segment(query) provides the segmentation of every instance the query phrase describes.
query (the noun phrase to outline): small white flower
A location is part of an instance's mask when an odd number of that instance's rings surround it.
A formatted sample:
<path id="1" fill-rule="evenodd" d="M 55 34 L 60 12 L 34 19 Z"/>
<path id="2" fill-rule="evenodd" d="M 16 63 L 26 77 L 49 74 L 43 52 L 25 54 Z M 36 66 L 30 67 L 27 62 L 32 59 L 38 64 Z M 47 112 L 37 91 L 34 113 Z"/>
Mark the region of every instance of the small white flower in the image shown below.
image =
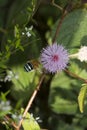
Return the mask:
<path id="1" fill-rule="evenodd" d="M 27 37 L 30 37 L 31 36 L 30 32 L 26 32 Z"/>
<path id="2" fill-rule="evenodd" d="M 35 120 L 39 123 L 41 123 L 43 121 L 39 118 L 41 117 L 36 117 Z"/>
<path id="3" fill-rule="evenodd" d="M 18 79 L 19 77 L 19 75 L 17 73 L 15 76 L 15 79 Z"/>
<path id="4" fill-rule="evenodd" d="M 12 79 L 12 76 L 11 75 L 7 75 L 4 79 L 4 82 L 9 81 L 13 80 Z"/>
<path id="5" fill-rule="evenodd" d="M 23 33 L 22 31 L 22 35 L 25 35 L 24 31 Z"/>
<path id="6" fill-rule="evenodd" d="M 3 79 L 1 77 L 0 81 L 3 82 Z"/>
<path id="7" fill-rule="evenodd" d="M 3 81 L 5 82 L 9 81 L 10 82 L 13 78 L 18 79 L 19 77 L 19 75 L 18 74 L 11 71 L 8 71 L 8 74 L 4 77 Z"/>
<path id="8" fill-rule="evenodd" d="M 8 101 L 4 102 L 6 101 L 1 101 L 0 104 L 0 111 L 10 111 L 11 109 L 10 102 Z"/>
<path id="9" fill-rule="evenodd" d="M 86 61 L 87 61 L 87 46 L 84 46 L 80 48 L 78 54 L 77 52 L 77 57 L 81 62 Z"/>
<path id="10" fill-rule="evenodd" d="M 13 115 L 12 113 L 12 117 L 18 124 L 19 122 L 22 118 L 22 117 L 21 113 L 20 116 L 18 113 L 14 113 Z"/>
<path id="11" fill-rule="evenodd" d="M 30 30 L 34 29 L 33 28 L 33 25 L 31 25 L 29 29 Z"/>
<path id="12" fill-rule="evenodd" d="M 8 74 L 13 75 L 13 72 L 11 71 L 8 72 L 10 73 Z"/>
<path id="13" fill-rule="evenodd" d="M 25 31 L 21 33 L 23 34 L 21 35 L 27 35 L 25 36 L 30 37 L 31 36 L 31 32 L 33 28 L 32 24 L 29 28 L 27 27 L 25 27 Z"/>

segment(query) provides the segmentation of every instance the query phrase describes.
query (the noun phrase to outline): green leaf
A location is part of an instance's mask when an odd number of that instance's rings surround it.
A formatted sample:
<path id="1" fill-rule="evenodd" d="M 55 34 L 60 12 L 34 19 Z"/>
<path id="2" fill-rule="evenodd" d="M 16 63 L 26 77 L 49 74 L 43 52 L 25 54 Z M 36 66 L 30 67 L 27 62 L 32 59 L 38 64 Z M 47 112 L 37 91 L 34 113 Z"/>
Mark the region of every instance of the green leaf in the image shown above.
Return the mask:
<path id="1" fill-rule="evenodd" d="M 3 118 L 7 113 L 8 115 L 9 111 L 1 111 L 0 109 L 0 118 Z"/>
<path id="2" fill-rule="evenodd" d="M 1 91 L 0 98 L 0 118 L 4 118 L 2 117 L 4 116 L 10 112 L 11 108 L 10 104 L 6 104 L 7 101 L 8 103 L 6 96 L 11 92 L 9 91 L 8 91 L 4 93 L 2 92 Z"/>
<path id="3" fill-rule="evenodd" d="M 82 127 L 77 125 L 72 124 L 74 123 L 70 124 L 66 123 L 63 121 L 59 121 L 59 123 L 55 129 L 56 130 L 82 130 Z"/>
<path id="4" fill-rule="evenodd" d="M 82 114 L 78 115 L 80 114 L 75 114 L 75 116 L 70 115 L 58 114 L 58 116 L 53 115 L 55 116 L 51 116 L 52 119 L 50 121 L 50 128 L 53 128 L 55 130 L 81 130 L 85 129 L 87 125 L 86 126 L 87 122 L 87 118 L 81 115 Z M 66 121 L 67 120 L 69 121 Z"/>
<path id="5" fill-rule="evenodd" d="M 24 129 L 25 130 L 40 130 L 40 128 L 38 124 L 34 118 L 32 114 L 30 114 L 27 112 L 26 116 L 23 121 L 22 125 Z"/>
<path id="6" fill-rule="evenodd" d="M 5 46 L 7 52 L 11 50 L 8 49 L 10 49 L 8 45 Z"/>
<path id="7" fill-rule="evenodd" d="M 14 28 L 15 37 L 18 39 L 20 38 L 20 34 L 19 29 L 17 24 Z"/>
<path id="8" fill-rule="evenodd" d="M 77 97 L 75 93 L 75 92 L 77 93 L 80 82 L 78 82 L 72 78 L 72 79 L 66 75 L 66 74 L 62 72 L 63 73 L 59 73 L 55 75 L 51 83 L 50 93 L 49 98 L 49 105 L 52 111 L 56 112 L 54 113 L 67 114 L 76 114 L 77 110 Z"/>
<path id="9" fill-rule="evenodd" d="M 78 97 L 79 108 L 81 113 L 83 113 L 84 105 L 84 101 L 86 97 L 87 88 L 87 84 L 84 84 L 80 90 Z"/>
<path id="10" fill-rule="evenodd" d="M 25 72 L 23 63 L 22 65 L 17 66 L 13 68 L 12 69 L 13 73 L 14 71 L 14 77 L 12 79 L 13 85 L 11 89 L 11 93 L 12 95 L 16 100 L 21 99 L 23 101 L 27 101 L 30 97 L 35 88 L 37 83 L 38 83 L 38 78 L 35 72 L 36 71 L 31 72 L 27 73 L 29 72 Z M 16 78 L 17 77 L 19 78 Z"/>
<path id="11" fill-rule="evenodd" d="M 77 78 L 73 76 L 69 77 L 66 75 L 62 73 L 60 73 L 56 75 L 53 79 L 51 84 L 51 88 L 49 100 L 50 101 L 49 104 L 50 105 L 52 110 L 58 113 L 65 113 L 69 114 L 72 113 L 74 114 L 77 108 L 77 97 L 75 93 L 74 93 L 75 91 L 78 95 L 80 87 L 78 86 L 81 86 L 82 82 L 82 81 L 79 80 L 78 82 L 78 78 Z M 86 63 L 85 65 L 85 63 L 81 63 L 73 61 L 71 61 L 70 64 L 69 68 L 69 72 L 70 72 L 77 75 L 78 76 L 82 78 L 84 77 L 84 79 L 87 79 Z M 81 106 L 81 103 L 80 104 Z M 86 108 L 86 105 L 85 106 Z"/>
<path id="12" fill-rule="evenodd" d="M 1 100 L 6 101 L 7 100 L 6 97 L 10 92 L 11 91 L 8 91 L 4 93 L 2 91 L 1 93 L 1 97 L 0 95 Z"/>
<path id="13" fill-rule="evenodd" d="M 17 39 L 15 43 L 15 47 L 18 48 L 19 48 L 20 44 L 20 41 L 22 40 L 18 39 Z"/>
<path id="14" fill-rule="evenodd" d="M 20 44 L 19 49 L 22 51 L 24 51 L 23 45 L 22 47 Z"/>
<path id="15" fill-rule="evenodd" d="M 35 7 L 37 0 L 29 0 L 31 1 L 27 0 L 23 1 L 25 0 L 15 0 L 10 9 L 9 10 L 9 14 L 7 24 L 7 26 L 10 26 L 18 24 L 22 26 L 25 25 L 27 24 L 25 23 L 28 23 L 35 10 Z M 32 11 L 29 11 L 28 8 L 31 8 Z"/>
<path id="16" fill-rule="evenodd" d="M 86 45 L 87 43 L 87 16 L 86 18 L 87 14 L 87 10 L 85 9 L 77 9 L 75 10 L 70 13 L 66 15 L 65 19 L 64 19 L 61 27 L 57 38 L 57 42 L 60 44 L 62 44 L 67 47 L 69 48 L 73 47 L 72 50 L 74 47 L 78 47 L 82 45 Z M 53 28 L 52 36 L 54 36 L 58 23 L 58 21 L 57 21 Z"/>
<path id="17" fill-rule="evenodd" d="M 36 86 L 38 82 L 40 73 L 39 74 L 37 70 L 30 71 L 32 72 L 27 72 L 24 70 L 24 66 L 28 60 L 37 59 L 39 58 L 41 48 L 41 44 L 38 44 L 42 42 L 41 41 L 40 39 L 38 43 L 38 40 L 37 40 L 39 36 L 38 35 L 37 33 L 37 37 L 31 37 L 31 44 L 27 45 L 29 44 L 26 45 L 25 43 L 24 50 L 25 51 L 18 50 L 20 51 L 18 51 L 12 55 L 11 56 L 9 61 L 8 66 L 11 70 L 13 74 L 12 78 L 12 82 L 13 84 L 11 88 L 11 94 L 16 100 L 21 99 L 23 101 L 27 101 L 30 97 Z"/>
<path id="18" fill-rule="evenodd" d="M 84 79 L 87 79 L 87 74 L 86 67 L 87 65 L 84 61 L 83 63 L 79 61 L 76 62 L 75 60 L 71 61 L 70 62 L 70 67 L 69 65 L 68 69 L 71 73 L 75 74 L 80 77 L 83 78 L 84 76 Z"/>

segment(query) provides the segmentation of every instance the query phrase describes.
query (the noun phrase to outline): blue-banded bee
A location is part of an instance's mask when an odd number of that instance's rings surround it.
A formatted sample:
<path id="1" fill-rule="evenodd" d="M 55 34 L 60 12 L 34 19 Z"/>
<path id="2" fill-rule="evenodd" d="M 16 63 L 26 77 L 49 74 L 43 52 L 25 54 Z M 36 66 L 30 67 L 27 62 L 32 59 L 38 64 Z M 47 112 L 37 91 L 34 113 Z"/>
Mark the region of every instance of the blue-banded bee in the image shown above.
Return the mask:
<path id="1" fill-rule="evenodd" d="M 24 66 L 25 71 L 28 72 L 29 72 L 38 68 L 40 63 L 38 62 L 40 61 L 35 60 L 31 60 L 27 62 Z"/>

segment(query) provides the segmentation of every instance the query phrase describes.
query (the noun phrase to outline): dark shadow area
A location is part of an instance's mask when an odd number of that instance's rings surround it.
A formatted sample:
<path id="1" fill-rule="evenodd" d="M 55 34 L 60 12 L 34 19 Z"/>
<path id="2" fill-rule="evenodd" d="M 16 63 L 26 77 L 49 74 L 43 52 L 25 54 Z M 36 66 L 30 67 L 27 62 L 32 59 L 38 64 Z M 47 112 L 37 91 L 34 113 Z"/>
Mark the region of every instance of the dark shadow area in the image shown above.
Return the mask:
<path id="1" fill-rule="evenodd" d="M 87 35 L 86 35 L 81 39 L 80 44 L 81 42 L 81 46 L 87 46 Z"/>

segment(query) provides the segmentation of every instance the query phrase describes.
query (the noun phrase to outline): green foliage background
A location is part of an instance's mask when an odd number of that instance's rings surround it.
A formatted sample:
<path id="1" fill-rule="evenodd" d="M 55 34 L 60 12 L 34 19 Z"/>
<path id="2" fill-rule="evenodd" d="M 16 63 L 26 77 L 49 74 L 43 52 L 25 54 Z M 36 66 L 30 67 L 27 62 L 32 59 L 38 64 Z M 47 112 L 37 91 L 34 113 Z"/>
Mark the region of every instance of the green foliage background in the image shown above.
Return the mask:
<path id="1" fill-rule="evenodd" d="M 21 113 L 21 108 L 26 106 L 28 101 L 36 87 L 39 81 L 40 76 L 40 72 L 36 70 L 28 73 L 24 71 L 24 66 L 28 59 L 30 60 L 35 59 L 39 59 L 42 48 L 49 44 L 52 40 L 56 31 L 57 26 L 62 14 L 62 13 L 58 8 L 53 5 L 51 1 L 41 0 L 40 1 L 34 0 L 12 0 L 14 1 L 8 0 L 0 0 L 0 87 L 0 100 L 5 102 L 9 100 L 11 103 L 11 113 L 12 115 L 15 111 Z M 87 85 L 83 85 L 83 81 L 71 76 L 64 72 L 59 73 L 54 75 L 50 74 L 46 74 L 45 78 L 41 86 L 41 88 L 36 97 L 32 105 L 30 110 L 25 119 L 23 125 L 24 130 L 38 130 L 42 128 L 50 130 L 87 130 L 87 108 L 86 95 Z M 67 0 L 63 1 L 64 0 L 55 0 L 55 3 L 59 5 L 64 8 L 70 3 L 69 8 L 71 9 L 66 16 L 63 21 L 56 40 L 58 44 L 63 44 L 70 54 L 72 54 L 78 50 L 82 46 L 87 45 L 87 13 L 86 2 L 79 0 L 75 0 L 71 2 Z M 85 79 L 87 79 L 87 63 L 79 61 L 75 59 L 71 59 L 68 68 L 69 71 L 72 72 Z M 2 130 L 13 129 L 10 127 L 8 127 L 2 123 L 3 118 L 8 112 L 4 113 L 0 107 L 1 113 L 0 129 Z M 22 32 L 25 32 L 25 27 L 30 28 L 33 24 L 33 28 L 30 32 L 32 36 L 28 37 L 26 35 L 22 35 Z M 34 117 L 38 116 L 41 118 L 42 122 L 34 125 L 35 121 Z M 10 71 L 12 71 L 12 77 L 11 81 L 5 81 L 6 75 L 10 75 Z M 27 118 L 31 119 L 30 118 L 30 113 L 33 113 L 34 116 L 28 124 Z M 8 91 L 9 93 L 5 95 L 4 93 Z"/>

